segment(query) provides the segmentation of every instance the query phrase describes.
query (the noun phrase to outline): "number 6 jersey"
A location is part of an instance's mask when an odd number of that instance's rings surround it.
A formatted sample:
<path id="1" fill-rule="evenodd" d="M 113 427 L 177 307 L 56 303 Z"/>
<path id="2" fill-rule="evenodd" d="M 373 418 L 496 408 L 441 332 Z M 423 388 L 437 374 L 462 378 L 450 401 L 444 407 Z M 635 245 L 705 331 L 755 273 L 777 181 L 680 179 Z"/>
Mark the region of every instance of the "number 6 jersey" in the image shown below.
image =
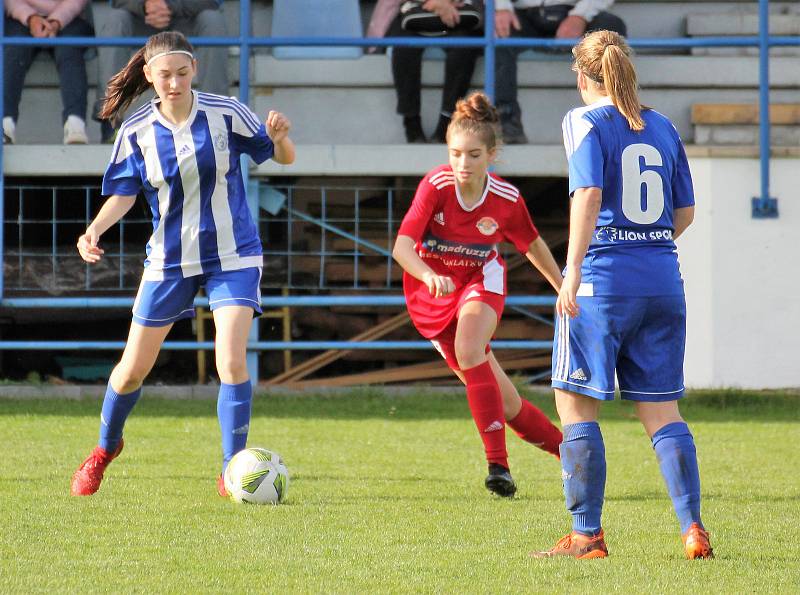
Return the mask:
<path id="1" fill-rule="evenodd" d="M 634 132 L 608 97 L 596 103 L 569 111 L 562 123 L 564 143 L 569 164 L 569 188 L 571 197 L 578 188 L 599 187 L 602 191 L 602 202 L 594 234 L 582 266 L 582 283 L 578 296 L 636 296 L 683 295 L 683 285 L 673 238 L 675 209 L 695 205 L 692 181 L 683 145 L 673 124 L 664 116 L 652 109 L 643 109 L 644 130 Z"/>

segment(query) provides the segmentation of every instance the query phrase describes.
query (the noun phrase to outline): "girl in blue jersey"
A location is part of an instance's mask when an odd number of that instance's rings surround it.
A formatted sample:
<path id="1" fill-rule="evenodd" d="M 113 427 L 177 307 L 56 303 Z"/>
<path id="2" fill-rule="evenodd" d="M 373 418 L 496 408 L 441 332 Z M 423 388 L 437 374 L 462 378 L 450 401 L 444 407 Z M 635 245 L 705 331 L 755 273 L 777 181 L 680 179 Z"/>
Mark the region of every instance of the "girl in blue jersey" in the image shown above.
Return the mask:
<path id="1" fill-rule="evenodd" d="M 152 367 L 164 340 L 175 321 L 194 316 L 193 300 L 200 287 L 205 288 L 216 329 L 215 351 L 220 387 L 217 410 L 222 434 L 223 470 L 230 458 L 246 444 L 251 408 L 252 390 L 246 366 L 246 344 L 253 317 L 261 314 L 259 285 L 262 267 L 262 250 L 257 228 L 248 208 L 240 166 L 240 155 L 245 154 L 260 163 L 271 157 L 281 165 L 294 162 L 295 148 L 288 136 L 290 123 L 285 116 L 272 110 L 262 125 L 250 109 L 235 99 L 193 91 L 191 85 L 197 66 L 192 47 L 180 32 L 165 32 L 153 35 L 109 83 L 101 118 L 113 120 L 152 85 L 157 96 L 126 119 L 120 128 L 103 180 L 102 192 L 109 197 L 76 245 L 82 258 L 90 264 L 100 260 L 104 252 L 100 245 L 101 235 L 124 216 L 133 205 L 139 192 L 146 196 L 153 218 L 153 233 L 148 243 L 143 278 L 133 307 L 133 319 L 124 353 L 111 375 L 102 407 L 99 444 L 72 477 L 71 494 L 89 496 L 98 490 L 106 467 L 123 449 L 123 424 L 140 396 L 142 383 Z M 221 474 L 216 483 L 221 496 L 226 494 Z"/>
<path id="2" fill-rule="evenodd" d="M 650 438 L 680 523 L 686 555 L 690 558 L 712 558 L 712 551 L 700 515 L 700 484 L 694 440 L 679 412 L 677 401 L 684 394 L 685 300 L 674 241 L 692 222 L 694 207 L 692 184 L 685 152 L 677 132 L 667 117 L 640 105 L 637 93 L 637 78 L 624 37 L 609 31 L 597 31 L 586 36 L 573 50 L 578 89 L 586 106 L 569 112 L 563 122 L 564 141 L 569 163 L 569 186 L 572 197 L 567 265 L 556 308 L 558 316 L 554 344 L 552 382 L 564 436 L 560 451 L 566 504 L 573 518 L 573 530 L 548 551 L 533 553 L 537 558 L 564 555 L 579 558 L 598 558 L 608 556 L 601 524 L 606 472 L 604 444 L 597 420 L 601 401 L 614 399 L 616 373 L 622 398 L 634 401 L 636 412 Z"/>

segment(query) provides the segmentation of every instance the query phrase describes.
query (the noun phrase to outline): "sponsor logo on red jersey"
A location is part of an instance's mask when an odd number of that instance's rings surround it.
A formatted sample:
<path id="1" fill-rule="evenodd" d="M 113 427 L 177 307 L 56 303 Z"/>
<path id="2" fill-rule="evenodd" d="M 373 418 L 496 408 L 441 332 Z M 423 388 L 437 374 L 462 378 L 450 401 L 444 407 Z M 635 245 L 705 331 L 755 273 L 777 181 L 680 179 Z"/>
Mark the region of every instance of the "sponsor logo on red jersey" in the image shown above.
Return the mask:
<path id="1" fill-rule="evenodd" d="M 489 236 L 493 235 L 498 230 L 499 226 L 496 220 L 492 218 L 487 216 L 488 217 L 483 217 L 477 222 L 476 226 L 479 231 L 484 235 Z"/>

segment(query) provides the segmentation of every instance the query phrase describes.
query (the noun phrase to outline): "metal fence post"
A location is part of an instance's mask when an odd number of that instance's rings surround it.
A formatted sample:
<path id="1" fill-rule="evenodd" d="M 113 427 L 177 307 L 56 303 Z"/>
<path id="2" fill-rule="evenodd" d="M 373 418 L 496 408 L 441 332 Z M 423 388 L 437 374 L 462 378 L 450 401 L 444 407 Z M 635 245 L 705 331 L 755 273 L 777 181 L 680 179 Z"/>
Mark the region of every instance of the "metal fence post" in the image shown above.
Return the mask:
<path id="1" fill-rule="evenodd" d="M 759 127 L 760 168 L 761 174 L 760 197 L 752 197 L 752 218 L 778 218 L 778 212 L 777 199 L 770 196 L 770 163 L 771 157 L 769 87 L 769 51 L 770 47 L 769 32 L 769 0 L 759 0 Z"/>

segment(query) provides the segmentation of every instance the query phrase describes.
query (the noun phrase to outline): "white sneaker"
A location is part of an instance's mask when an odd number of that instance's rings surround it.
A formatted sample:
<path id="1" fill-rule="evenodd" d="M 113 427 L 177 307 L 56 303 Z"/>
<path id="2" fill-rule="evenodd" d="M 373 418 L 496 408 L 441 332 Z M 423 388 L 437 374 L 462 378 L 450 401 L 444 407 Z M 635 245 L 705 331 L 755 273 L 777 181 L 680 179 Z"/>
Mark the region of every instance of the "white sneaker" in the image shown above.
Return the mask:
<path id="1" fill-rule="evenodd" d="M 15 144 L 15 124 L 14 120 L 10 117 L 3 117 L 2 123 L 3 131 L 3 144 Z"/>
<path id="2" fill-rule="evenodd" d="M 86 133 L 84 120 L 77 116 L 69 115 L 64 125 L 64 137 L 63 142 L 65 145 L 76 144 L 88 144 L 88 138 Z"/>

